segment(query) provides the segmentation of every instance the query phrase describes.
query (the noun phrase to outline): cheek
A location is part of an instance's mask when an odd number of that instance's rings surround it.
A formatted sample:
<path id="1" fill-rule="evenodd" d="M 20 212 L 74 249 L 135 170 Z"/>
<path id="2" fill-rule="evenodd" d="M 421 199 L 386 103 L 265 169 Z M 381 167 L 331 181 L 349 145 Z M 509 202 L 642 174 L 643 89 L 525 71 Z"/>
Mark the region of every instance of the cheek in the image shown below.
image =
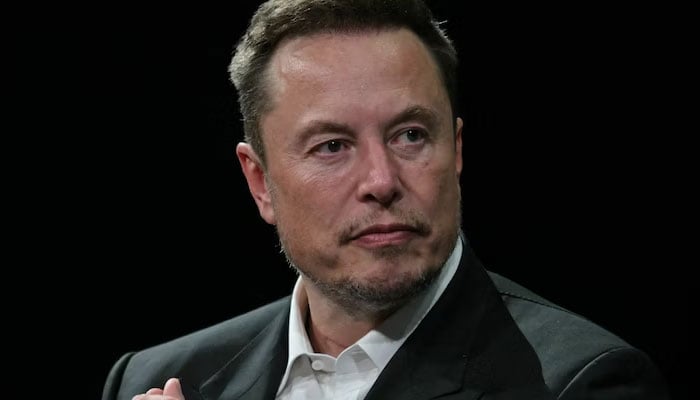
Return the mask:
<path id="1" fill-rule="evenodd" d="M 274 204 L 278 219 L 282 219 L 290 223 L 297 223 L 299 229 L 312 226 L 318 228 L 331 223 L 331 212 L 339 207 L 337 203 L 341 189 L 338 182 L 343 180 L 334 179 L 318 174 L 300 173 L 291 168 L 283 173 L 275 175 L 276 182 L 281 182 L 276 188 Z"/>
<path id="2" fill-rule="evenodd" d="M 408 182 L 415 181 L 414 188 L 421 194 L 421 198 L 429 204 L 431 208 L 439 210 L 449 204 L 445 203 L 454 197 L 459 195 L 459 182 L 454 169 L 454 164 L 441 163 L 438 165 L 431 165 L 427 163 L 418 168 L 413 169 L 408 177 Z"/>

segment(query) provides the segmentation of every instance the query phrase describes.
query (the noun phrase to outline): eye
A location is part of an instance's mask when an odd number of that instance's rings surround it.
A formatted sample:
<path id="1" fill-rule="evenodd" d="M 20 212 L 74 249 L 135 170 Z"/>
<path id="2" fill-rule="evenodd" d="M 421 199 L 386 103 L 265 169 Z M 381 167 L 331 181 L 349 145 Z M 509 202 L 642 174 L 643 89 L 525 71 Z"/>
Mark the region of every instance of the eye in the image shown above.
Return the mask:
<path id="1" fill-rule="evenodd" d="M 424 137 L 423 132 L 414 129 L 410 129 L 406 131 L 405 130 L 404 135 L 405 135 L 407 140 L 411 142 L 415 142 L 423 138 Z"/>
<path id="2" fill-rule="evenodd" d="M 420 143 L 426 140 L 428 134 L 424 130 L 420 129 L 413 128 L 409 128 L 401 132 L 396 136 L 395 140 L 397 143 L 410 144 Z"/>
<path id="3" fill-rule="evenodd" d="M 336 140 L 330 140 L 320 144 L 316 147 L 315 151 L 321 153 L 336 153 L 342 151 L 345 145 L 342 141 Z"/>

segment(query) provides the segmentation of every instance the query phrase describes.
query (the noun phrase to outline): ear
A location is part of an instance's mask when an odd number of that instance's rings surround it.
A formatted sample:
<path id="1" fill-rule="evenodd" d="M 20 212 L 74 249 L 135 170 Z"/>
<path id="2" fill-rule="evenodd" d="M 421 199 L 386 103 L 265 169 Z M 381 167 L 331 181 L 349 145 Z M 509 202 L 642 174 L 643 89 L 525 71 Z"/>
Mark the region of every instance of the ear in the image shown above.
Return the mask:
<path id="1" fill-rule="evenodd" d="M 462 137 L 463 121 L 460 117 L 456 118 L 455 143 L 455 149 L 456 151 L 455 158 L 457 178 L 459 179 L 462 169 L 463 165 L 462 154 Z"/>
<path id="2" fill-rule="evenodd" d="M 261 217 L 268 223 L 274 225 L 276 221 L 272 204 L 270 191 L 266 179 L 264 169 L 260 160 L 255 152 L 248 143 L 241 142 L 236 147 L 236 153 L 247 182 L 250 192 L 257 205 Z"/>

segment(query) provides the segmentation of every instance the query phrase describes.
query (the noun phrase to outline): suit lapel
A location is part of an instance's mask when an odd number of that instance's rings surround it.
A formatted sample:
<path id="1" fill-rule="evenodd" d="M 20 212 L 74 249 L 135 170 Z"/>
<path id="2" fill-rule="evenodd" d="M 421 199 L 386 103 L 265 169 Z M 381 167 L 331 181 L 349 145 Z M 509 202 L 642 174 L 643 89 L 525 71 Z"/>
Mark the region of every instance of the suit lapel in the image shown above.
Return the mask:
<path id="1" fill-rule="evenodd" d="M 419 326 L 394 356 L 380 375 L 365 399 L 376 400 L 391 398 L 410 400 L 443 398 L 506 400 L 526 398 L 530 400 L 553 399 L 543 381 L 540 363 L 534 351 L 513 321 L 493 283 L 466 243 L 457 272 L 441 297 Z M 274 397 L 286 365 L 287 353 L 288 306 L 280 314 L 225 366 L 203 384 L 199 390 L 205 400 L 237 400 L 270 399 Z"/>
<path id="2" fill-rule="evenodd" d="M 224 367 L 211 377 L 201 386 L 200 392 L 205 400 L 237 400 L 274 398 L 285 369 L 288 352 L 287 334 L 288 326 L 288 307 L 284 307 L 281 313 Z"/>
<path id="3" fill-rule="evenodd" d="M 519 330 L 501 300 L 500 295 L 466 242 L 459 268 L 444 293 L 416 330 L 407 340 L 383 371 L 365 400 L 376 400 L 389 398 L 416 399 L 448 398 L 452 395 L 458 395 L 460 399 L 493 398 L 507 399 L 511 398 L 546 399 L 552 398 L 543 381 L 539 361 L 533 349 Z"/>

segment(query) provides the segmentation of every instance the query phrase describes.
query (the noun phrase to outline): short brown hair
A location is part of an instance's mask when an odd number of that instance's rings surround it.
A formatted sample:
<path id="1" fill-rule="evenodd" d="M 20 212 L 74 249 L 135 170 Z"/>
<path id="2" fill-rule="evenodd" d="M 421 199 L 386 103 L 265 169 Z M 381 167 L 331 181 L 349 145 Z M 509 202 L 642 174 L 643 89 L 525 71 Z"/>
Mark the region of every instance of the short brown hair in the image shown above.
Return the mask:
<path id="1" fill-rule="evenodd" d="M 260 118 L 268 109 L 270 103 L 266 87 L 265 72 L 276 47 L 283 39 L 323 32 L 352 32 L 366 29 L 407 28 L 414 32 L 424 43 L 436 61 L 453 109 L 457 106 L 455 97 L 457 57 L 455 48 L 425 3 L 420 0 L 269 0 L 261 5 L 252 17 L 248 29 L 239 42 L 229 68 L 230 76 L 237 90 L 240 109 L 244 124 L 245 139 L 265 163 L 264 147 L 261 136 Z"/>

